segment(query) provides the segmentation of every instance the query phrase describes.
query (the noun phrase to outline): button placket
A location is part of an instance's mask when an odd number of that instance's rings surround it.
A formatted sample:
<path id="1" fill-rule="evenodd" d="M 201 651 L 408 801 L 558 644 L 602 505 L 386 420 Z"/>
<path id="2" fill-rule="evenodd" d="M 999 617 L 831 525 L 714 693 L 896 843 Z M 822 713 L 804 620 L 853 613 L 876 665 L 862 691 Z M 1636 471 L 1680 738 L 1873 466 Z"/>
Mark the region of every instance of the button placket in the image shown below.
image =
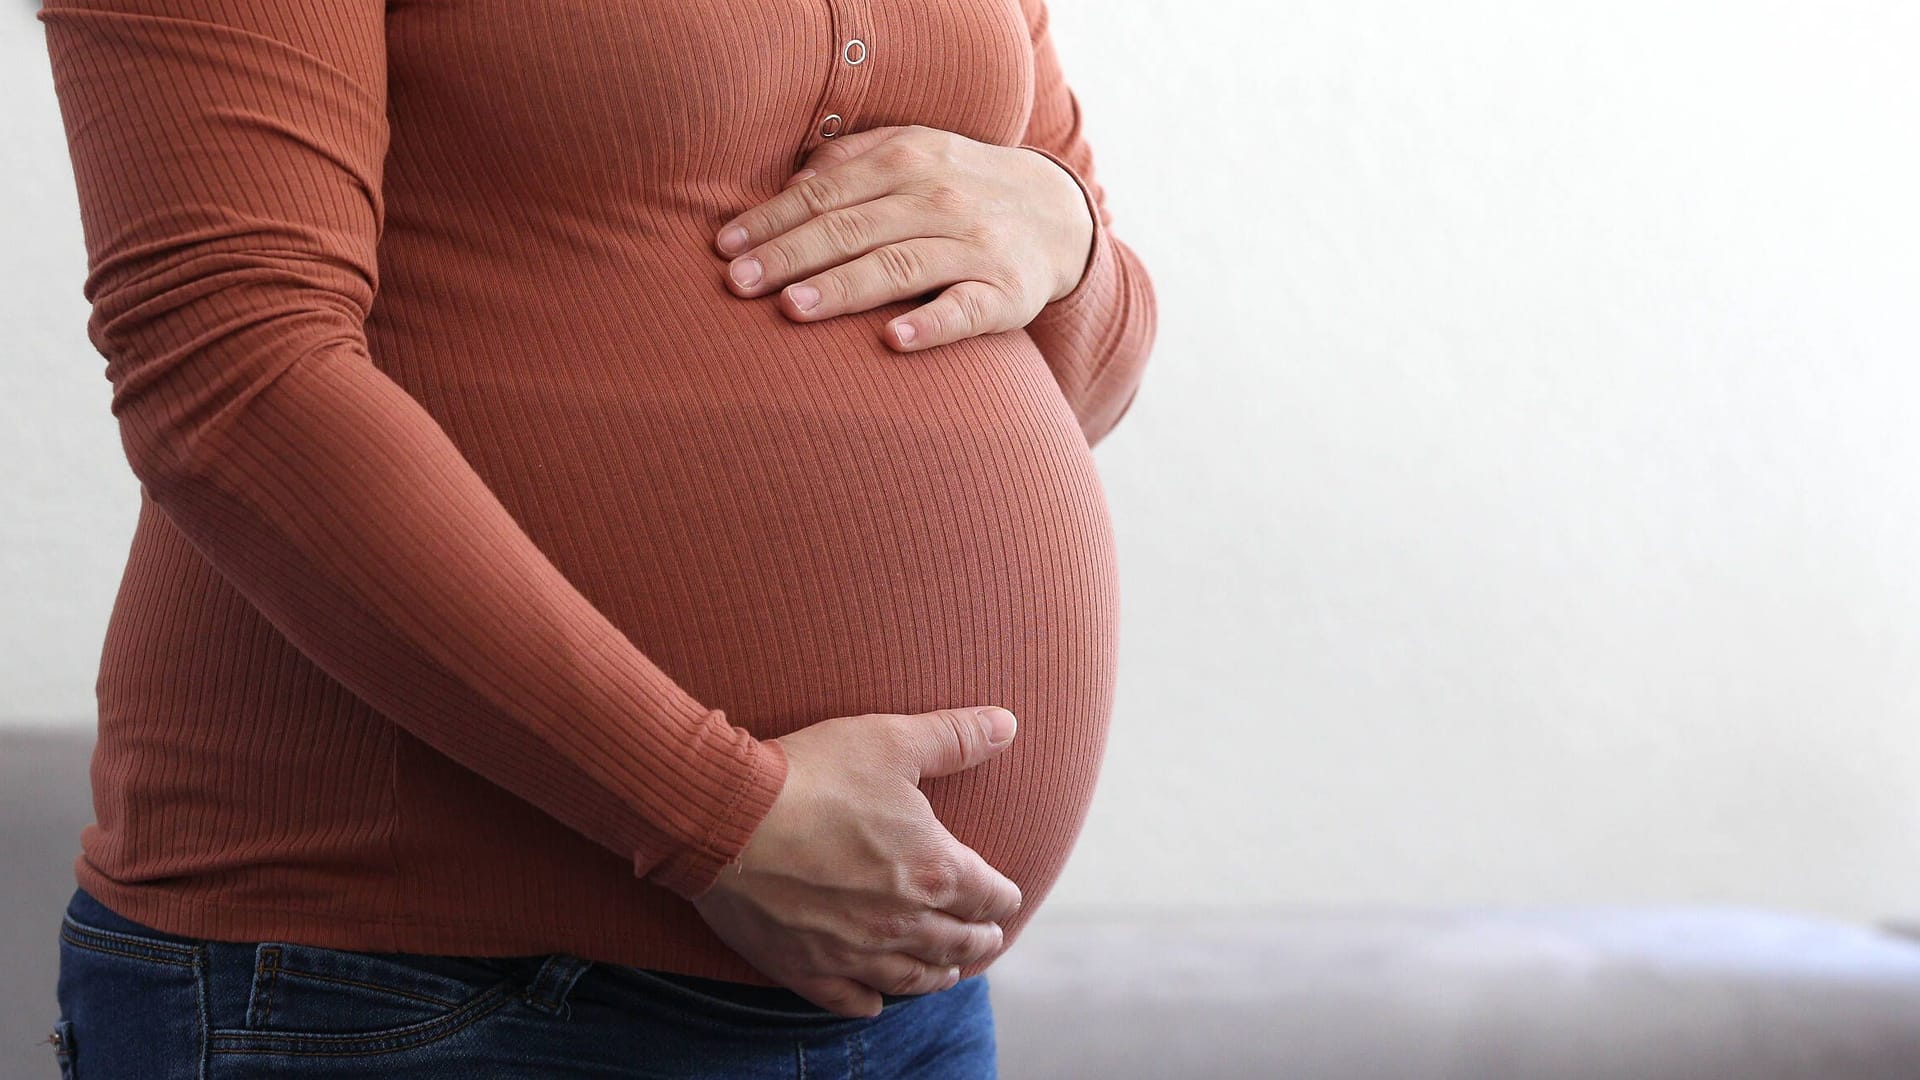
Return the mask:
<path id="1" fill-rule="evenodd" d="M 853 117 L 868 84 L 869 61 L 873 47 L 867 0 L 825 0 L 833 50 L 828 57 L 830 65 L 813 115 L 812 128 L 803 139 L 795 155 L 795 168 L 799 168 L 811 151 L 850 128 Z"/>

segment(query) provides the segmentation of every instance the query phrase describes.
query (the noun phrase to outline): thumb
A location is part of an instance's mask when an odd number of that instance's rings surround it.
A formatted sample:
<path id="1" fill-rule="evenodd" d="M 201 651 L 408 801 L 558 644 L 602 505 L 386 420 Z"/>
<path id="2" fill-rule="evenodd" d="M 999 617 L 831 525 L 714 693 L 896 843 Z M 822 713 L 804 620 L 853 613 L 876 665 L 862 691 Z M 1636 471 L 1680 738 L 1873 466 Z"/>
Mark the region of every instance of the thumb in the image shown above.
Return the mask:
<path id="1" fill-rule="evenodd" d="M 961 771 L 986 761 L 1010 745 L 1017 725 L 1014 713 L 999 707 L 943 709 L 907 717 L 905 725 L 909 733 L 909 758 L 918 764 L 920 776 L 942 776 Z"/>

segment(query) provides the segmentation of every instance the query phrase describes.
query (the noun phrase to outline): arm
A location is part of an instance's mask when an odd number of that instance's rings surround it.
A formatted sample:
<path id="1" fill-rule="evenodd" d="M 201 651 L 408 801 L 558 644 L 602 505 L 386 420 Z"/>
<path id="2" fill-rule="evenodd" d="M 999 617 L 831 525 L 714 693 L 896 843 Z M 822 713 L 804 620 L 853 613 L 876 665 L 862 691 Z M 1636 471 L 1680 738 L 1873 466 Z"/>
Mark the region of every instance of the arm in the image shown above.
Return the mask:
<path id="1" fill-rule="evenodd" d="M 1091 149 L 1083 136 L 1079 103 L 1065 78 L 1049 32 L 1049 13 L 1044 0 L 1024 0 L 1035 61 L 1035 104 L 1020 146 L 1043 154 L 1067 171 L 1085 195 L 1094 225 L 1088 261 L 1079 285 L 1042 309 L 1026 328 L 1045 358 L 1067 398 L 1091 446 L 1103 439 L 1127 412 L 1138 390 L 1156 332 L 1157 308 L 1151 280 L 1138 256 L 1111 231 L 1112 216 L 1095 175 Z"/>
<path id="2" fill-rule="evenodd" d="M 375 249 L 384 222 L 383 165 L 387 144 L 384 0 L 47 0 L 41 12 L 72 159 L 88 256 L 89 338 L 104 357 L 127 459 L 146 491 L 206 559 L 318 666 L 392 720 L 449 756 L 632 862 L 635 873 L 690 899 L 707 890 L 771 807 L 786 777 L 786 755 L 690 697 L 631 643 L 543 554 L 425 409 L 372 362 L 363 326 L 379 285 Z"/>

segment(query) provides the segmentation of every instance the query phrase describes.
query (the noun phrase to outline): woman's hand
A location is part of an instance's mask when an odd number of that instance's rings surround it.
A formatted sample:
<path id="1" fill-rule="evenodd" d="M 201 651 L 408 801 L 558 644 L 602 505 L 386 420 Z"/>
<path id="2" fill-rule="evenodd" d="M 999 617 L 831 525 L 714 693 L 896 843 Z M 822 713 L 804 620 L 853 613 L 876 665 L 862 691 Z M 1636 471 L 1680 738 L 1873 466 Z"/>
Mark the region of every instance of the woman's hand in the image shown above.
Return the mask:
<path id="1" fill-rule="evenodd" d="M 731 868 L 691 902 L 718 937 L 764 974 L 825 1009 L 850 1017 L 875 1016 L 882 1005 L 878 992 L 921 995 L 954 986 L 958 968 L 995 955 L 1003 944 L 1000 922 L 1017 911 L 1023 898 L 1017 886 L 945 829 L 917 785 L 921 777 L 949 775 L 985 762 L 1011 745 L 1015 718 L 1003 708 L 960 708 L 915 715 L 874 714 L 828 719 L 777 739 L 788 758 L 788 774 L 777 799 Z M 988 728 L 1003 721 L 1004 740 L 992 743 Z"/>
<path id="2" fill-rule="evenodd" d="M 874 128 L 837 138 L 818 148 L 783 191 L 725 224 L 716 235 L 716 249 L 732 258 L 726 278 L 737 295 L 754 298 L 779 289 L 787 316 L 811 322 L 945 289 L 936 299 L 890 322 L 882 340 L 900 350 L 916 350 L 973 336 L 1023 327 L 1048 303 L 1065 295 L 1080 281 L 1090 255 L 1094 223 L 1088 202 L 1071 175 L 1040 152 L 980 142 L 949 131 L 916 125 Z"/>

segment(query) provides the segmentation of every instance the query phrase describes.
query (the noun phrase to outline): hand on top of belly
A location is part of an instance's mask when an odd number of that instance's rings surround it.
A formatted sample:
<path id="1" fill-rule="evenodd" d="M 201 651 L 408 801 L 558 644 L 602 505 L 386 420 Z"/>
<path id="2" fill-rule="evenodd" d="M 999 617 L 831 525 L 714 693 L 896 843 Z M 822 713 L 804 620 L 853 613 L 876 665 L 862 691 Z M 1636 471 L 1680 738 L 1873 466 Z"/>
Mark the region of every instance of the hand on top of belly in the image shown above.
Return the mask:
<path id="1" fill-rule="evenodd" d="M 918 715 L 870 714 L 826 720 L 777 739 L 788 757 L 788 773 L 778 797 L 740 855 L 738 872 L 730 870 L 692 902 L 717 935 L 757 969 L 820 1007 L 851 1018 L 877 1015 L 882 1005 L 879 993 L 914 994 L 943 990 L 957 982 L 958 966 L 995 955 L 1002 942 L 1000 922 L 1019 910 L 1020 889 L 944 828 L 917 784 L 921 777 L 953 774 L 988 760 L 1012 743 L 1013 714 L 997 707 L 945 709 Z M 1005 741 L 992 743 L 988 729 L 997 718 L 1004 723 Z"/>
<path id="2" fill-rule="evenodd" d="M 889 323 L 881 339 L 903 352 L 1028 325 L 1045 305 L 1071 292 L 1089 267 L 1095 230 L 1094 208 L 1072 175 L 1046 155 L 1022 146 L 1000 146 L 924 125 L 878 127 L 841 136 L 818 147 L 783 191 L 729 221 L 716 234 L 715 249 L 732 259 L 726 276 L 736 294 L 754 298 L 784 285 L 782 307 L 790 319 L 813 321 L 941 291 L 938 297 Z"/>

